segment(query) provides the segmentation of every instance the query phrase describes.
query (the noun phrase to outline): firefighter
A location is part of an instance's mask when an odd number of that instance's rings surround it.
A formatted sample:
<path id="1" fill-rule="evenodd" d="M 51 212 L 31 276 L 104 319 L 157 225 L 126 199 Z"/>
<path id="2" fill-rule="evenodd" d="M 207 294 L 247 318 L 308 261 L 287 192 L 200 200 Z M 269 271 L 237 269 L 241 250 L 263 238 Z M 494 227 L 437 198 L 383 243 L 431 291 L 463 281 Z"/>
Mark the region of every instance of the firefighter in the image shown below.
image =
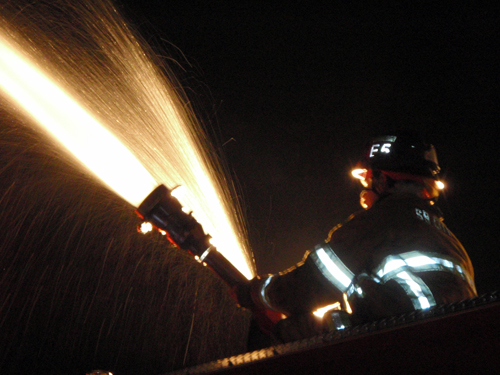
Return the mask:
<path id="1" fill-rule="evenodd" d="M 296 340 L 322 332 L 326 329 L 339 329 L 416 310 L 425 309 L 474 297 L 476 293 L 472 263 L 462 245 L 446 226 L 440 212 L 435 205 L 441 186 L 438 176 L 440 169 L 434 147 L 412 133 L 378 136 L 369 142 L 353 174 L 363 185 L 360 202 L 364 209 L 333 229 L 325 241 L 306 253 L 302 261 L 294 267 L 278 274 L 256 277 L 251 281 L 249 289 L 237 291 L 239 303 L 244 307 L 258 307 L 263 311 L 282 313 L 288 317 L 274 326 L 274 336 L 281 342 Z M 336 303 L 340 310 L 331 310 L 322 322 L 310 314 L 319 308 Z"/>

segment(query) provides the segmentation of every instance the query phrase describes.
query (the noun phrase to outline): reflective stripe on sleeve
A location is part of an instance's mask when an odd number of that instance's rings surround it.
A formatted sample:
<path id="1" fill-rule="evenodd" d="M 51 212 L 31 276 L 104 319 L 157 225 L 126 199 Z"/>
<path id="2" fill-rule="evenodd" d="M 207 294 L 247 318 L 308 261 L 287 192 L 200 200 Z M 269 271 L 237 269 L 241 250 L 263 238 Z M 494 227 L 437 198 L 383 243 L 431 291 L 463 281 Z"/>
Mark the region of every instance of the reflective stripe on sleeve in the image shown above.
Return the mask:
<path id="1" fill-rule="evenodd" d="M 428 286 L 424 283 L 422 279 L 410 273 L 406 272 L 401 272 L 390 278 L 395 281 L 403 288 L 410 299 L 413 305 L 416 310 L 422 309 L 426 309 L 436 305 L 434 297 Z"/>
<path id="2" fill-rule="evenodd" d="M 471 278 L 458 262 L 454 259 L 440 254 L 417 251 L 413 251 L 395 255 L 386 256 L 374 273 L 384 282 L 395 277 L 394 276 L 404 271 L 415 272 L 440 271 L 448 272 L 456 274 L 466 281 L 473 287 L 473 283 Z"/>
<path id="3" fill-rule="evenodd" d="M 339 290 L 343 293 L 347 291 L 348 287 L 351 285 L 354 275 L 345 265 L 335 253 L 328 244 L 318 245 L 315 250 L 309 255 L 323 275 Z"/>
<path id="4" fill-rule="evenodd" d="M 424 283 L 422 279 L 413 273 L 435 271 L 448 272 L 457 275 L 466 281 L 474 288 L 474 283 L 468 274 L 455 259 L 439 254 L 427 252 L 416 251 L 412 251 L 395 255 L 391 255 L 386 257 L 375 271 L 374 281 L 385 283 L 390 280 L 396 281 L 405 291 L 408 296 L 411 300 L 415 309 L 426 309 L 437 304 L 428 286 Z"/>
<path id="5" fill-rule="evenodd" d="M 267 293 L 267 289 L 270 283 L 275 275 L 271 275 L 266 278 L 263 283 L 261 287 L 259 292 L 259 296 L 261 303 L 271 310 L 275 310 L 271 304 L 268 298 Z"/>

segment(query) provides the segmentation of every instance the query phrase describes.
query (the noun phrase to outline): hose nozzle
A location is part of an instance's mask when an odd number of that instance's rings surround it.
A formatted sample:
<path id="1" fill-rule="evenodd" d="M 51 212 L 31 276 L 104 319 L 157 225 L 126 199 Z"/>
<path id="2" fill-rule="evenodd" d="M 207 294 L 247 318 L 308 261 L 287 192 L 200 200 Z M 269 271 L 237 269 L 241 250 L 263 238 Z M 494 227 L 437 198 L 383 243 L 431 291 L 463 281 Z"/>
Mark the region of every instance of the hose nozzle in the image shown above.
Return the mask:
<path id="1" fill-rule="evenodd" d="M 180 249 L 186 250 L 198 260 L 208 265 L 215 272 L 230 286 L 243 283 L 247 283 L 248 279 L 242 274 L 221 254 L 216 249 L 210 242 L 211 235 L 205 234 L 202 227 L 192 215 L 186 213 L 182 210 L 182 206 L 167 187 L 160 185 L 148 195 L 144 201 L 140 204 L 136 211 L 139 216 L 150 223 L 158 229 L 165 232 L 169 240 Z"/>

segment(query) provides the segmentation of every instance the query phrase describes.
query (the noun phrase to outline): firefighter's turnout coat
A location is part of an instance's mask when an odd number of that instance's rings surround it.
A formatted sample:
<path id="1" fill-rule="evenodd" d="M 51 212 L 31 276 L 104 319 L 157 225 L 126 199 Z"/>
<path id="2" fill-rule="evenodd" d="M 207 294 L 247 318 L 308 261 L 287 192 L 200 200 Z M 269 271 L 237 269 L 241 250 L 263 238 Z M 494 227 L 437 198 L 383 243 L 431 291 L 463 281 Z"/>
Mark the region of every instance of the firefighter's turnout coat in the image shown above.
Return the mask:
<path id="1" fill-rule="evenodd" d="M 409 193 L 395 193 L 378 200 L 370 209 L 351 216 L 348 220 L 331 231 L 327 240 L 307 253 L 299 264 L 281 273 L 260 278 L 253 283 L 253 300 L 269 309 L 291 315 L 309 313 L 323 306 L 340 301 L 346 310 L 352 310 L 352 323 L 361 323 L 433 306 L 462 300 L 476 296 L 473 268 L 469 257 L 461 244 L 445 225 L 437 210 L 425 200 Z"/>

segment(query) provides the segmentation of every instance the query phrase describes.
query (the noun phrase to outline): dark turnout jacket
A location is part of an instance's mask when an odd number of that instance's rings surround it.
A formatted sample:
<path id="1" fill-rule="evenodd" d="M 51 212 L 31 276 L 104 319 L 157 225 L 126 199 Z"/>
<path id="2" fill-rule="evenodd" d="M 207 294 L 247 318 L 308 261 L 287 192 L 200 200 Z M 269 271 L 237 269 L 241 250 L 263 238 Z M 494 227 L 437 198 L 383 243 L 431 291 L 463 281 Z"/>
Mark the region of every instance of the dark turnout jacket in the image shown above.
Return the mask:
<path id="1" fill-rule="evenodd" d="M 395 193 L 381 199 L 370 209 L 351 216 L 347 222 L 334 228 L 326 241 L 306 253 L 302 262 L 286 271 L 260 279 L 254 289 L 254 299 L 268 308 L 290 315 L 309 313 L 323 306 L 340 301 L 347 310 L 353 309 L 352 320 L 359 323 L 419 309 L 425 309 L 436 305 L 458 301 L 475 296 L 474 274 L 471 262 L 463 246 L 445 225 L 436 210 L 427 201 L 408 193 Z"/>

